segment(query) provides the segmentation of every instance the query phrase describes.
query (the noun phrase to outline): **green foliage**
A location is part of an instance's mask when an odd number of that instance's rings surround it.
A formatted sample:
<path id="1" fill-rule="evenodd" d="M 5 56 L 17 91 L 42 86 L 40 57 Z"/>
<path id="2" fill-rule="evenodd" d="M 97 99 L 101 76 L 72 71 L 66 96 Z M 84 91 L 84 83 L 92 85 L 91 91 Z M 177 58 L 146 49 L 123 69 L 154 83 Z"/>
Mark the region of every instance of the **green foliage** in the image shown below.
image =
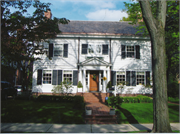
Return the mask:
<path id="1" fill-rule="evenodd" d="M 111 107 L 115 108 L 119 107 L 122 103 L 122 98 L 121 98 L 117 96 L 116 97 L 112 96 L 114 97 L 108 97 L 107 101 L 106 99 L 106 104 Z"/>
<path id="2" fill-rule="evenodd" d="M 151 103 L 154 101 L 149 97 L 141 95 L 139 95 L 135 97 L 122 97 L 123 103 Z"/>
<path id="3" fill-rule="evenodd" d="M 68 78 L 67 80 L 64 80 L 63 83 L 62 81 L 60 85 L 54 86 L 52 90 L 51 91 L 55 94 L 60 94 L 61 96 L 61 94 L 65 95 L 69 95 L 70 92 L 71 94 L 72 86 L 73 88 L 72 83 Z"/>
<path id="4" fill-rule="evenodd" d="M 153 103 L 122 103 L 121 108 L 118 113 L 120 113 L 120 117 L 119 123 L 128 123 L 136 124 L 137 122 L 140 123 L 153 123 Z M 179 122 L 179 107 L 178 105 L 168 104 L 169 114 L 169 119 L 171 123 L 175 122 Z"/>
<path id="5" fill-rule="evenodd" d="M 22 85 L 27 87 L 31 82 L 28 82 L 32 80 L 33 79 L 28 79 L 32 76 L 30 73 L 32 67 L 31 63 L 34 61 L 39 59 L 40 58 L 35 58 L 34 55 L 39 54 L 43 54 L 47 51 L 41 46 L 42 42 L 49 42 L 45 39 L 53 38 L 56 37 L 57 33 L 60 33 L 58 26 L 59 23 L 66 24 L 70 21 L 64 18 L 60 19 L 58 18 L 48 19 L 44 16 L 44 12 L 46 12 L 48 8 L 49 10 L 50 3 L 42 3 L 39 1 L 34 1 L 28 0 L 26 1 L 1 1 L 1 57 L 1 61 L 4 66 L 2 67 L 9 67 L 13 64 L 11 63 L 15 63 L 18 65 L 13 67 L 15 69 L 19 68 L 23 73 Z M 34 7 L 35 10 L 32 15 L 28 14 L 28 9 L 32 7 Z M 9 12 L 11 11 L 9 10 L 13 8 L 17 9 L 13 12 Z M 2 69 L 5 70 L 7 69 Z"/>
<path id="6" fill-rule="evenodd" d="M 77 87 L 79 88 L 83 88 L 83 86 L 81 82 L 82 81 L 79 81 Z"/>
<path id="7" fill-rule="evenodd" d="M 168 101 L 175 103 L 179 103 L 179 98 L 178 97 L 174 98 L 172 97 L 168 97 Z"/>
<path id="8" fill-rule="evenodd" d="M 175 94 L 179 94 L 179 89 L 175 81 L 178 81 L 179 73 L 179 69 L 178 71 L 179 65 L 179 51 L 180 53 L 179 46 L 179 1 L 167 1 L 167 12 L 166 17 L 165 34 L 166 52 L 166 56 L 167 78 L 168 92 L 168 96 L 174 96 Z M 124 12 L 125 10 L 128 14 L 128 18 L 127 19 L 132 21 L 128 24 L 138 24 L 139 26 L 137 27 L 138 31 L 136 34 L 137 34 L 141 32 L 145 35 L 143 36 L 149 35 L 144 21 L 142 22 L 138 21 L 141 20 L 143 18 L 139 2 L 129 3 L 124 2 L 125 6 Z M 156 19 L 157 2 L 155 1 L 150 1 L 151 9 L 152 9 L 152 13 L 155 19 Z M 123 20 L 126 21 L 126 19 Z M 173 80 L 174 82 L 171 81 Z"/>
<path id="9" fill-rule="evenodd" d="M 112 85 L 110 80 L 107 84 L 106 88 L 112 88 Z"/>

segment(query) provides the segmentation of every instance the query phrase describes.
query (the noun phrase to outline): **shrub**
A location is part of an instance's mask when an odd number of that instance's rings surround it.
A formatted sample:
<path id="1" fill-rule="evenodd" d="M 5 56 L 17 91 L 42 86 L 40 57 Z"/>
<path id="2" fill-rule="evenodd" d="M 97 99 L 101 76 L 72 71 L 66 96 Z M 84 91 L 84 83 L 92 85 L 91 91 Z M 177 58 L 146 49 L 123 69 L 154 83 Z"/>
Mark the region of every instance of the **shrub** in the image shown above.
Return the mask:
<path id="1" fill-rule="evenodd" d="M 112 86 L 111 81 L 109 81 L 106 88 L 112 88 Z"/>
<path id="2" fill-rule="evenodd" d="M 108 97 L 107 101 L 106 99 L 106 104 L 111 107 L 116 108 L 121 105 L 123 100 L 122 99 L 121 97 L 115 96 L 117 97 L 111 96 L 113 97 Z"/>
<path id="3" fill-rule="evenodd" d="M 83 86 L 81 82 L 82 81 L 79 81 L 77 87 L 79 88 L 83 88 Z"/>

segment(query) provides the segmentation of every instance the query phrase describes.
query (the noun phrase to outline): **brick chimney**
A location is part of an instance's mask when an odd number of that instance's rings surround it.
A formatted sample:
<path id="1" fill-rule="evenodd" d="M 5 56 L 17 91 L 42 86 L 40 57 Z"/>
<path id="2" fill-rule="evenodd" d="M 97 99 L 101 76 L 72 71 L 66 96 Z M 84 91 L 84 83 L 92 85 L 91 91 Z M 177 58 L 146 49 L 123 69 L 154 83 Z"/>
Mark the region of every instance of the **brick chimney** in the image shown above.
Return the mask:
<path id="1" fill-rule="evenodd" d="M 44 12 L 44 16 L 49 19 L 51 19 L 52 15 L 51 10 L 49 9 L 47 9 L 47 12 Z"/>

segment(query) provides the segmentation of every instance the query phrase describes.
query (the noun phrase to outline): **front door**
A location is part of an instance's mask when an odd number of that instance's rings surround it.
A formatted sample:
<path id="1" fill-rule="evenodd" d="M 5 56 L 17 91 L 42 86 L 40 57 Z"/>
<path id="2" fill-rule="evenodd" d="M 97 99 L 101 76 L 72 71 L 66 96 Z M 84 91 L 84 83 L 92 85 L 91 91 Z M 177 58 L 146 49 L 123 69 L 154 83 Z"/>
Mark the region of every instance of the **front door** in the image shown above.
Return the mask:
<path id="1" fill-rule="evenodd" d="M 99 72 L 97 71 L 91 71 L 90 74 L 90 91 L 99 91 Z"/>

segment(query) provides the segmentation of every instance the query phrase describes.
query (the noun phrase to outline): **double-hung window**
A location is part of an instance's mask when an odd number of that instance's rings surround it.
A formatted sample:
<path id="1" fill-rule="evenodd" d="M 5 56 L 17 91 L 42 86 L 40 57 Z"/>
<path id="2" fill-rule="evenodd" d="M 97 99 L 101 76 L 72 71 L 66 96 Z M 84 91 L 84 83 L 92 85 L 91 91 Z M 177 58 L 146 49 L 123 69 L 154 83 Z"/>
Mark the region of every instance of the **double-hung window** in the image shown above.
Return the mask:
<path id="1" fill-rule="evenodd" d="M 63 73 L 63 77 L 64 81 L 68 81 L 72 82 L 73 78 L 73 71 L 71 70 L 64 70 Z"/>
<path id="2" fill-rule="evenodd" d="M 56 44 L 50 43 L 49 46 L 49 58 L 56 57 L 68 57 L 68 44 L 62 44 L 54 43 Z"/>
<path id="3" fill-rule="evenodd" d="M 117 81 L 116 79 L 117 85 L 120 83 L 124 83 L 125 81 L 125 71 L 117 71 L 116 76 L 117 74 L 117 79 L 116 77 Z"/>
<path id="4" fill-rule="evenodd" d="M 133 58 L 140 59 L 140 46 L 138 45 L 133 46 L 121 45 L 121 53 L 122 59 L 129 58 Z"/>
<path id="5" fill-rule="evenodd" d="M 137 81 L 137 85 L 144 84 L 145 84 L 145 73 L 143 72 L 137 72 L 137 77 L 136 75 Z"/>
<path id="6" fill-rule="evenodd" d="M 43 84 L 51 84 L 51 80 L 52 72 L 51 70 L 43 70 Z"/>
<path id="7" fill-rule="evenodd" d="M 135 54 L 134 50 L 134 46 L 127 46 L 127 57 L 129 57 L 134 58 L 134 54 Z"/>
<path id="8" fill-rule="evenodd" d="M 62 57 L 63 55 L 63 44 L 55 44 L 54 47 L 54 56 L 58 56 Z"/>

